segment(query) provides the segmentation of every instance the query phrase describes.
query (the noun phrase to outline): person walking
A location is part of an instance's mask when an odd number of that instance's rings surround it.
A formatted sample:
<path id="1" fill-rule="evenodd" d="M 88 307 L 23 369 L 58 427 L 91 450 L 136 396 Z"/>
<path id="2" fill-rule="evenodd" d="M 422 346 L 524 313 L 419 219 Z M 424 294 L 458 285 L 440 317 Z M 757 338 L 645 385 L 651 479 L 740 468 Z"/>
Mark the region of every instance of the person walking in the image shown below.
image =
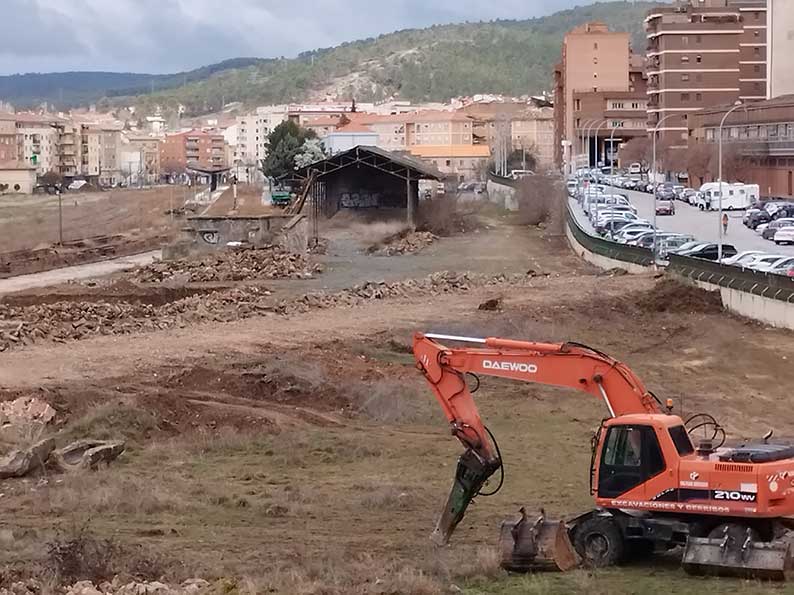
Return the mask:
<path id="1" fill-rule="evenodd" d="M 723 235 L 727 235 L 728 229 L 729 219 L 727 214 L 723 214 L 722 220 L 723 234 Z"/>

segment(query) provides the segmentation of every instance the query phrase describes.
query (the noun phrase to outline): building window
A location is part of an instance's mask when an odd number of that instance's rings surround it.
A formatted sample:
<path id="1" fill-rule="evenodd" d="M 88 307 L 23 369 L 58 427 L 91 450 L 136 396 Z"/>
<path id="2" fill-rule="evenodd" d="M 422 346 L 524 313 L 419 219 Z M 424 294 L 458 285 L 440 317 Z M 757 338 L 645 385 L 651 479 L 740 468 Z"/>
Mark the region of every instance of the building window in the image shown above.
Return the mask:
<path id="1" fill-rule="evenodd" d="M 690 59 L 689 56 L 682 56 L 681 58 L 681 62 L 684 63 L 689 63 Z"/>
<path id="2" fill-rule="evenodd" d="M 682 82 L 686 82 L 690 80 L 690 75 L 685 73 L 681 75 L 681 80 Z"/>
<path id="3" fill-rule="evenodd" d="M 756 37 L 756 38 L 760 37 L 760 32 L 759 30 L 755 30 L 754 33 L 754 37 Z"/>
<path id="4" fill-rule="evenodd" d="M 594 73 L 593 78 L 596 79 L 598 78 L 598 73 L 596 73 L 598 72 Z"/>
<path id="5" fill-rule="evenodd" d="M 702 36 L 700 35 L 696 35 L 695 40 L 698 44 L 702 42 Z"/>
<path id="6" fill-rule="evenodd" d="M 695 77 L 695 80 L 698 82 L 702 82 L 703 77 L 702 74 L 698 73 L 697 73 Z"/>
<path id="7" fill-rule="evenodd" d="M 756 73 L 760 73 L 760 65 L 754 65 L 754 72 Z"/>
<path id="8" fill-rule="evenodd" d="M 598 57 L 594 57 L 593 60 L 593 62 L 596 66 L 598 63 Z"/>
<path id="9" fill-rule="evenodd" d="M 599 48 L 598 47 L 598 43 L 596 42 L 595 41 L 593 48 L 596 52 Z"/>
<path id="10" fill-rule="evenodd" d="M 756 56 L 760 56 L 760 47 L 755 47 L 753 48 L 754 52 L 755 57 Z"/>
<path id="11" fill-rule="evenodd" d="M 695 98 L 697 102 L 701 102 L 702 100 L 702 94 L 700 93 L 696 93 L 696 97 Z"/>
<path id="12" fill-rule="evenodd" d="M 575 99 L 575 111 L 581 111 L 581 100 L 579 99 Z"/>
<path id="13" fill-rule="evenodd" d="M 690 94 L 688 93 L 682 93 L 680 97 L 681 101 L 684 102 L 688 102 L 690 99 Z"/>
<path id="14" fill-rule="evenodd" d="M 687 46 L 689 45 L 689 37 L 687 36 L 682 36 L 681 39 L 682 45 Z"/>
<path id="15" fill-rule="evenodd" d="M 754 18 L 757 22 L 760 18 L 760 13 L 758 12 L 754 12 Z"/>
<path id="16" fill-rule="evenodd" d="M 450 167 L 451 165 L 451 160 L 446 160 L 446 162 L 445 162 L 447 167 Z"/>
<path id="17" fill-rule="evenodd" d="M 697 55 L 696 58 L 696 62 L 698 63 L 702 63 L 702 57 L 701 55 Z"/>

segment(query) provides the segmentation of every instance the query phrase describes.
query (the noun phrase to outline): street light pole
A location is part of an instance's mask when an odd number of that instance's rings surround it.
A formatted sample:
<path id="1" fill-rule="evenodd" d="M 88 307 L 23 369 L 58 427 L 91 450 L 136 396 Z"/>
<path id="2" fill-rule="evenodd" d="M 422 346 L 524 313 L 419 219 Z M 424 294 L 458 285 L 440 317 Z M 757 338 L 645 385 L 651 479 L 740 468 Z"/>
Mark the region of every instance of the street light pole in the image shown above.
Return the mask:
<path id="1" fill-rule="evenodd" d="M 743 105 L 742 101 L 737 101 L 735 105 L 725 113 L 720 123 L 718 134 L 718 172 L 719 194 L 718 229 L 718 262 L 722 260 L 723 246 L 723 239 L 724 231 L 722 222 L 723 216 L 723 127 L 729 115 Z"/>
<path id="2" fill-rule="evenodd" d="M 653 258 L 654 266 L 656 263 L 658 250 L 657 249 L 658 230 L 657 229 L 657 186 L 656 182 L 657 172 L 657 142 L 658 130 L 662 123 L 668 119 L 680 115 L 673 113 L 663 117 L 657 123 L 653 130 L 653 143 L 652 168 L 654 180 L 652 185 L 653 189 Z"/>
<path id="3" fill-rule="evenodd" d="M 597 159 L 598 153 L 598 133 L 602 127 L 608 123 L 607 119 L 599 122 L 597 121 L 595 122 L 599 125 L 595 129 L 595 164 L 597 167 L 598 163 Z M 588 197 L 592 195 L 592 183 L 588 188 Z M 589 134 L 588 136 L 588 155 L 589 153 Z M 596 213 L 598 213 L 598 208 L 596 204 Z M 589 164 L 589 157 L 588 159 L 588 166 Z"/>
<path id="4" fill-rule="evenodd" d="M 615 163 L 614 150 L 614 139 L 615 133 L 619 128 L 621 129 L 624 127 L 625 121 L 621 121 L 619 126 L 614 126 L 612 131 L 610 135 L 610 186 L 614 186 L 614 167 Z M 610 223 L 610 237 L 614 237 L 614 217 Z"/>

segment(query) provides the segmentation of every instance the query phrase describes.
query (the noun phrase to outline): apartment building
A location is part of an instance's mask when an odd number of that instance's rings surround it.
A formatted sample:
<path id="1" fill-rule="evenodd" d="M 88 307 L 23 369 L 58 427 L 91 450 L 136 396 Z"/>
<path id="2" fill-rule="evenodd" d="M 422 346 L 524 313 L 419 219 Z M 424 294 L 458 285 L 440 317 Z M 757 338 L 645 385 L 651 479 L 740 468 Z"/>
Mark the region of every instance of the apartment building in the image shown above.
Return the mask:
<path id="1" fill-rule="evenodd" d="M 773 98 L 794 93 L 794 70 L 790 61 L 794 56 L 794 2 L 790 0 L 768 0 L 767 15 L 767 40 L 768 44 L 767 85 L 767 98 Z"/>
<path id="2" fill-rule="evenodd" d="M 581 146 L 579 139 L 583 130 L 587 129 L 590 123 L 581 109 L 584 105 L 581 100 L 588 93 L 599 94 L 610 93 L 623 94 L 640 93 L 636 78 L 637 74 L 632 68 L 629 34 L 624 32 L 611 32 L 604 23 L 592 22 L 579 26 L 565 35 L 562 48 L 561 61 L 555 68 L 554 79 L 555 121 L 554 125 L 555 149 L 555 164 L 559 167 L 573 168 L 576 161 L 581 161 L 580 165 L 584 165 L 589 161 L 592 166 L 598 162 L 599 149 L 603 141 L 593 140 L 591 146 Z M 608 101 L 609 97 L 601 97 L 600 102 Z"/>
<path id="3" fill-rule="evenodd" d="M 189 131 L 166 136 L 160 147 L 160 162 L 162 170 L 169 173 L 178 173 L 183 172 L 190 166 L 196 166 L 204 168 L 218 168 L 226 166 L 225 157 L 224 138 L 221 133 L 196 130 Z"/>
<path id="4" fill-rule="evenodd" d="M 158 138 L 147 135 L 135 134 L 125 134 L 121 141 L 127 145 L 127 151 L 136 151 L 140 153 L 140 160 L 142 173 L 145 177 L 147 183 L 153 183 L 159 177 L 160 171 L 160 145 L 162 141 Z"/>
<path id="5" fill-rule="evenodd" d="M 266 157 L 266 148 L 268 136 L 277 126 L 288 118 L 288 106 L 283 105 L 267 106 L 258 108 L 251 114 L 238 117 L 236 121 L 237 134 L 236 151 L 236 158 L 241 165 L 254 166 Z"/>
<path id="6" fill-rule="evenodd" d="M 41 115 L 29 113 L 17 113 L 12 115 L 15 122 L 18 147 L 19 151 L 19 158 L 22 162 L 35 168 L 37 175 L 43 175 L 48 172 L 59 171 L 60 166 L 59 145 L 60 132 L 58 127 L 64 120 L 55 116 Z"/>
<path id="7" fill-rule="evenodd" d="M 724 148 L 736 148 L 749 162 L 742 181 L 759 184 L 762 195 L 794 197 L 794 95 L 787 95 L 771 99 L 750 103 L 744 108 L 733 112 L 725 123 L 722 134 Z M 714 147 L 719 138 L 719 124 L 730 105 L 704 109 L 690 116 L 690 138 L 692 142 L 705 143 Z M 735 172 L 727 171 L 728 181 L 735 181 Z"/>
<path id="8" fill-rule="evenodd" d="M 20 160 L 20 148 L 17 135 L 16 123 L 14 114 L 0 114 L 0 163 L 5 163 Z"/>
<path id="9" fill-rule="evenodd" d="M 689 127 L 688 120 L 692 113 L 707 107 L 735 102 L 760 100 L 766 98 L 767 68 L 766 0 L 678 0 L 675 4 L 652 9 L 645 21 L 648 44 L 647 48 L 648 92 L 650 100 L 648 110 L 648 130 L 658 127 L 661 136 L 672 147 L 686 147 Z"/>

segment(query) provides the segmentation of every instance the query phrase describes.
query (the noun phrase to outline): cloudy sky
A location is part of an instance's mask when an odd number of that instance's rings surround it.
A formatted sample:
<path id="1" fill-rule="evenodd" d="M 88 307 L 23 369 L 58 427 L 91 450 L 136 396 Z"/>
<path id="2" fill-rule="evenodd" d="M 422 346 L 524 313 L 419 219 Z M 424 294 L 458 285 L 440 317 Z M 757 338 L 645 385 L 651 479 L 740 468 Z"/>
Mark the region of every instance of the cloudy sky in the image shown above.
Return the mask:
<path id="1" fill-rule="evenodd" d="M 6 25 L 0 39 L 0 74 L 73 70 L 104 70 L 158 73 L 186 70 L 233 57 L 293 56 L 300 51 L 333 45 L 398 29 L 443 23 L 500 18 L 523 18 L 543 15 L 593 0 L 1 0 Z"/>

